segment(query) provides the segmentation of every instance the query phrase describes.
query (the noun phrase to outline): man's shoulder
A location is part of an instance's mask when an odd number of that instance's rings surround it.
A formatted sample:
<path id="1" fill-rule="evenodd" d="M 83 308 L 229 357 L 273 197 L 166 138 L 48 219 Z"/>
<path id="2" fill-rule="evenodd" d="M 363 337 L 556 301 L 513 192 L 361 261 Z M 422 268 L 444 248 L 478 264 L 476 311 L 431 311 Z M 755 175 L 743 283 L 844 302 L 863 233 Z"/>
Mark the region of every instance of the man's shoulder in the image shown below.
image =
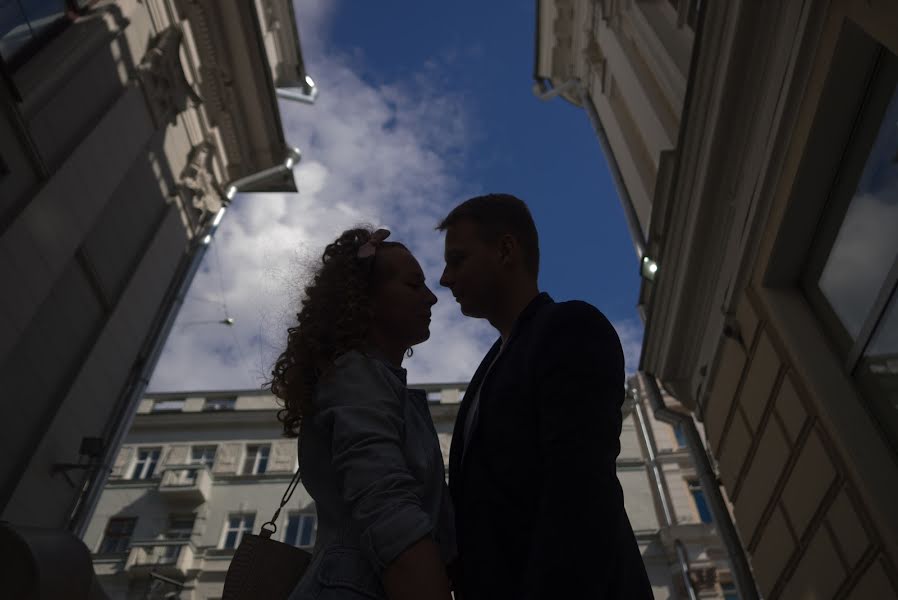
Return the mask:
<path id="1" fill-rule="evenodd" d="M 585 301 L 577 300 L 572 300 L 550 304 L 542 317 L 548 325 L 547 332 L 559 332 L 563 331 L 569 333 L 578 331 L 587 332 L 593 335 L 597 332 L 602 331 L 611 332 L 615 330 L 608 319 L 599 309 Z"/>

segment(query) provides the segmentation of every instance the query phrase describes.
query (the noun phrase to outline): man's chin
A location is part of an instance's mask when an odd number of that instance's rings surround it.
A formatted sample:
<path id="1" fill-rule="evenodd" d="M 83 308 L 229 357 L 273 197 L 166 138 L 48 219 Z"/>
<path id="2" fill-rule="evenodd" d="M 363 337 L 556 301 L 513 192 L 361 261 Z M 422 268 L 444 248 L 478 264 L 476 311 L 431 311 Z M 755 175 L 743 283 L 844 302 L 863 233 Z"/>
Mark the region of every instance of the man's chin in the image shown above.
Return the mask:
<path id="1" fill-rule="evenodd" d="M 465 304 L 459 303 L 460 310 L 463 315 L 467 317 L 474 318 L 485 318 L 481 311 L 475 308 Z"/>

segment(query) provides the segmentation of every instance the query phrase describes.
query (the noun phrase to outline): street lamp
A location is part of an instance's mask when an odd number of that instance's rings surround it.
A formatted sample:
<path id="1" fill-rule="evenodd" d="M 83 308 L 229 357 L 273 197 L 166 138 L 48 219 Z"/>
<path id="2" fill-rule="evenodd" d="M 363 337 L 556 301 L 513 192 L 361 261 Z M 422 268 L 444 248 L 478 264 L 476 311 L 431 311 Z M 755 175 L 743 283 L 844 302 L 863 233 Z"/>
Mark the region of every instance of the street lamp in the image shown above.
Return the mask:
<path id="1" fill-rule="evenodd" d="M 642 277 L 650 281 L 653 281 L 658 271 L 659 267 L 656 261 L 647 255 L 642 257 L 640 265 L 640 273 Z"/>

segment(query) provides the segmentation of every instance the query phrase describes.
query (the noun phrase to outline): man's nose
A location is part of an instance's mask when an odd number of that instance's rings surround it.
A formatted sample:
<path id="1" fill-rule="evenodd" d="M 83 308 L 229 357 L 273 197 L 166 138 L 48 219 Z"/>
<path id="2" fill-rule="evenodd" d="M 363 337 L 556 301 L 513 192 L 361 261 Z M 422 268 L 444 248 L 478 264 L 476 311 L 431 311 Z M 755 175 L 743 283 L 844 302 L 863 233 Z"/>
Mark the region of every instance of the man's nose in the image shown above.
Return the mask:
<path id="1" fill-rule="evenodd" d="M 447 288 L 451 286 L 451 281 L 448 274 L 448 268 L 444 268 L 444 270 L 440 278 L 439 283 L 442 286 Z"/>

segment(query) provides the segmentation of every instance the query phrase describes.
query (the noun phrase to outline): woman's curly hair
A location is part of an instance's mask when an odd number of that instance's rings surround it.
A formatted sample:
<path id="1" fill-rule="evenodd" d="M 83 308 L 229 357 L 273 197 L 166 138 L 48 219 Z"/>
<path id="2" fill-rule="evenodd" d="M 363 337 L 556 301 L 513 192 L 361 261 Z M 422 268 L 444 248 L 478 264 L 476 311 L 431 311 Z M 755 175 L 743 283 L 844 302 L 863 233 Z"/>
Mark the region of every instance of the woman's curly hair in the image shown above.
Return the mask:
<path id="1" fill-rule="evenodd" d="M 371 295 L 377 274 L 374 265 L 374 258 L 357 258 L 359 248 L 371 238 L 372 230 L 362 227 L 345 231 L 332 243 L 325 248 L 321 264 L 314 273 L 311 283 L 305 288 L 296 325 L 288 329 L 287 347 L 276 361 L 267 384 L 272 393 L 282 401 L 284 407 L 277 413 L 287 437 L 297 437 L 302 417 L 315 413 L 314 396 L 318 382 L 332 370 L 335 360 L 341 355 L 362 345 L 368 333 L 373 314 Z M 381 242 L 379 247 L 405 247 L 398 242 Z"/>

